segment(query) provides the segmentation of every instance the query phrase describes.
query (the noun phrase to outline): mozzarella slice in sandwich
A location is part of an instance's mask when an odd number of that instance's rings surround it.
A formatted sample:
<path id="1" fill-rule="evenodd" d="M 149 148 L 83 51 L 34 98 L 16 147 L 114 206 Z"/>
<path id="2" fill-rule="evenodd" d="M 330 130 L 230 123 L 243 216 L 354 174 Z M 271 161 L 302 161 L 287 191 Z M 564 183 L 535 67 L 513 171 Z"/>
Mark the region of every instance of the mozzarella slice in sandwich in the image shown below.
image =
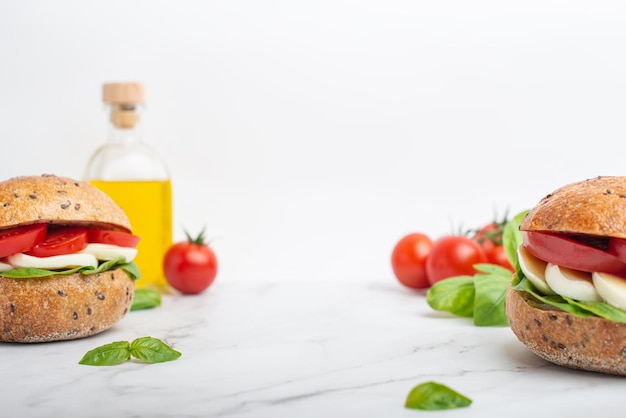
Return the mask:
<path id="1" fill-rule="evenodd" d="M 0 263 L 0 271 L 6 271 L 15 268 L 32 268 L 51 269 L 68 268 L 85 266 L 98 267 L 98 260 L 113 260 L 122 257 L 128 262 L 132 261 L 135 257 L 138 249 L 134 248 L 122 247 L 108 244 L 90 243 L 84 249 L 77 253 L 46 257 L 36 257 L 21 253 L 15 254 L 8 257 L 8 263 Z"/>
<path id="2" fill-rule="evenodd" d="M 606 302 L 608 304 L 619 309 L 626 311 L 626 280 L 617 276 L 611 274 L 595 272 L 592 275 L 593 282 L 598 293 Z"/>
<path id="3" fill-rule="evenodd" d="M 13 269 L 14 267 L 11 265 L 7 263 L 0 262 L 0 272 L 8 271 Z"/>
<path id="4" fill-rule="evenodd" d="M 137 254 L 137 248 L 123 247 L 109 244 L 95 243 L 89 243 L 87 247 L 79 252 L 79 254 L 90 254 L 94 256 L 99 260 L 113 260 L 121 257 L 125 257 L 125 262 L 131 262 Z"/>
<path id="5" fill-rule="evenodd" d="M 17 253 L 8 257 L 9 264 L 16 268 L 30 268 L 53 269 L 87 266 L 96 267 L 98 266 L 98 260 L 94 255 L 77 253 L 46 257 L 36 257 L 21 253 Z"/>
<path id="6" fill-rule="evenodd" d="M 558 294 L 579 301 L 603 301 L 593 285 L 591 274 L 576 270 L 569 269 L 548 263 L 545 273 L 546 280 L 551 289 Z"/>
<path id="7" fill-rule="evenodd" d="M 517 252 L 521 270 L 535 288 L 545 295 L 555 295 L 555 293 L 548 284 L 545 277 L 545 272 L 547 265 L 547 263 L 535 257 L 531 254 L 521 245 L 520 245 Z"/>

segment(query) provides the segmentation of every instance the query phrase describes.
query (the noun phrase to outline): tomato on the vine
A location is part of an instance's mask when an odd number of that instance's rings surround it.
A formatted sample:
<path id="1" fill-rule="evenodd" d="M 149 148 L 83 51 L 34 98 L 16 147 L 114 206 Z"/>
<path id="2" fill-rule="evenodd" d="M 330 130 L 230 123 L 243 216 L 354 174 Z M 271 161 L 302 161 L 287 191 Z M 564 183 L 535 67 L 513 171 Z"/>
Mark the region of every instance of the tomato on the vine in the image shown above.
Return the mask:
<path id="1" fill-rule="evenodd" d="M 491 223 L 485 225 L 474 233 L 472 239 L 479 243 L 483 249 L 487 257 L 489 263 L 496 264 L 506 268 L 513 272 L 516 271 L 515 270 L 508 258 L 502 244 L 502 234 L 504 223 L 491 222 Z"/>
<path id="2" fill-rule="evenodd" d="M 430 286 L 426 273 L 426 261 L 433 245 L 432 240 L 426 235 L 422 233 L 410 233 L 399 240 L 392 251 L 391 260 L 392 269 L 396 277 L 400 283 L 408 287 L 416 289 L 424 289 Z"/>
<path id="3" fill-rule="evenodd" d="M 169 248 L 164 257 L 163 264 L 163 268 L 166 279 L 170 286 L 184 294 L 197 294 L 202 292 L 212 284 L 217 274 L 218 265 L 217 258 L 214 251 L 204 240 L 204 231 L 202 231 L 197 238 L 193 238 L 186 232 L 187 240 L 176 243 Z"/>
<path id="4" fill-rule="evenodd" d="M 488 251 L 486 251 L 487 258 L 489 263 L 498 265 L 508 269 L 512 272 L 516 272 L 514 268 L 509 260 L 505 250 L 503 246 L 494 246 Z"/>
<path id="5" fill-rule="evenodd" d="M 430 284 L 432 285 L 437 282 L 451 277 L 463 275 L 473 275 L 478 272 L 472 267 L 476 264 L 488 262 L 487 256 L 481 245 L 474 240 L 464 235 L 449 235 L 438 239 L 433 244 L 433 246 L 426 262 L 426 273 Z"/>
<path id="6" fill-rule="evenodd" d="M 476 241 L 484 248 L 486 252 L 487 252 L 496 246 L 502 245 L 502 231 L 500 226 L 496 222 L 492 222 L 485 225 L 476 231 L 472 237 Z"/>

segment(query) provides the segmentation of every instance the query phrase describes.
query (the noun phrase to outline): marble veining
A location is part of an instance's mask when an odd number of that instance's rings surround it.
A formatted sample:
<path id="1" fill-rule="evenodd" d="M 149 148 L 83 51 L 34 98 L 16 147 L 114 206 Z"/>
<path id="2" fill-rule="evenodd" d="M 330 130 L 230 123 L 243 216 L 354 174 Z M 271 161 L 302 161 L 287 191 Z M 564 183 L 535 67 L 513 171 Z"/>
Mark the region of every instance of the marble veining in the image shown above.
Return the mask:
<path id="1" fill-rule="evenodd" d="M 28 345 L 0 344 L 0 372 L 5 386 L 0 393 L 3 416 L 28 417 L 235 417 L 421 417 L 425 413 L 404 408 L 404 399 L 413 386 L 431 379 L 448 385 L 474 399 L 470 408 L 429 414 L 448 417 L 523 416 L 549 413 L 553 416 L 614 416 L 614 409 L 622 406 L 626 379 L 559 368 L 538 358 L 517 341 L 509 328 L 475 328 L 469 320 L 436 313 L 428 307 L 423 294 L 406 291 L 393 282 L 315 282 L 277 280 L 254 282 L 221 281 L 199 296 L 164 295 L 161 308 L 130 313 L 111 330 L 90 338 L 68 342 Z M 132 361 L 109 367 L 82 366 L 77 363 L 86 351 L 111 341 L 129 340 L 146 335 L 160 338 L 184 354 L 174 362 L 150 365 Z"/>

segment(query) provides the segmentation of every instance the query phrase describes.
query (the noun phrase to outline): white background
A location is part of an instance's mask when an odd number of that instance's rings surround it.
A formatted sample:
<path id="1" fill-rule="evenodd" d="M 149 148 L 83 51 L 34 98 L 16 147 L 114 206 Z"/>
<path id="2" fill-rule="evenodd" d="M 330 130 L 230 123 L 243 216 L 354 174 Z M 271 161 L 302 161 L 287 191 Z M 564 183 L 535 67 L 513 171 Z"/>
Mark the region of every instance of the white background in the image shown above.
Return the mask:
<path id="1" fill-rule="evenodd" d="M 403 1 L 399 0 L 235 1 L 69 1 L 0 1 L 0 135 L 3 150 L 0 178 L 47 172 L 81 178 L 87 159 L 106 136 L 105 114 L 100 102 L 103 81 L 142 81 L 146 85 L 148 106 L 144 120 L 144 138 L 158 149 L 170 167 L 174 186 L 175 234 L 180 240 L 183 227 L 195 232 L 205 225 L 222 264 L 218 280 L 260 280 L 280 277 L 290 280 L 392 280 L 388 257 L 395 242 L 406 233 L 419 230 L 437 236 L 481 224 L 508 211 L 512 214 L 534 205 L 544 195 L 563 184 L 599 175 L 625 175 L 626 59 L 626 4 L 618 1 Z"/>

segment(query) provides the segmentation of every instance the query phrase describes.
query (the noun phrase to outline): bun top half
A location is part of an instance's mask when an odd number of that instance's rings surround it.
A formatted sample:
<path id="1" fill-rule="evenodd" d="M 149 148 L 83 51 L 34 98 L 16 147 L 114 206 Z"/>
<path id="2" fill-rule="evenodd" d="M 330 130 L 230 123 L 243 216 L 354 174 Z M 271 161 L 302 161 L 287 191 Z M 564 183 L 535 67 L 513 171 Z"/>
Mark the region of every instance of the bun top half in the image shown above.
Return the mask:
<path id="1" fill-rule="evenodd" d="M 0 229 L 36 223 L 84 225 L 127 232 L 131 232 L 130 221 L 122 209 L 105 193 L 86 182 L 53 175 L 44 175 L 40 176 L 26 176 L 16 177 L 0 182 Z"/>
<path id="2" fill-rule="evenodd" d="M 626 176 L 599 176 L 598 177 L 562 186 L 542 199 L 525 217 L 520 224 L 520 230 L 589 235 L 605 237 L 626 238 Z"/>

